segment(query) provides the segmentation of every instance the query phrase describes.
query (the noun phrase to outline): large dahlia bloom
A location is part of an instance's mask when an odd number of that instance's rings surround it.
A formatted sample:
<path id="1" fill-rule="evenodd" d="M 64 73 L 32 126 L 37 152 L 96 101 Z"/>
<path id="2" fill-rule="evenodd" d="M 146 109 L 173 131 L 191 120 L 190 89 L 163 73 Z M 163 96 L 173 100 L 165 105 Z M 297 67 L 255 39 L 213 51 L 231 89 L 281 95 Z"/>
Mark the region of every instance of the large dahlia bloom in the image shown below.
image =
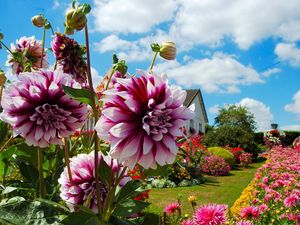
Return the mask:
<path id="1" fill-rule="evenodd" d="M 43 68 L 47 68 L 48 64 L 46 60 L 47 56 L 46 55 L 46 49 L 44 49 L 42 57 L 42 45 L 41 41 L 36 40 L 34 36 L 31 37 L 22 37 L 18 40 L 16 42 L 16 46 L 13 44 L 11 44 L 11 52 L 15 55 L 8 54 L 8 58 L 6 64 L 6 65 L 11 66 L 13 75 L 14 74 L 18 74 L 22 72 L 28 72 L 32 70 L 30 69 L 38 70 L 39 68 Z M 41 66 L 41 59 L 42 61 L 42 67 Z"/>
<path id="2" fill-rule="evenodd" d="M 84 51 L 75 40 L 70 38 L 63 34 L 57 33 L 56 34 L 51 44 L 54 55 L 57 61 L 57 65 L 60 69 L 61 67 L 65 73 L 68 73 L 72 75 L 76 81 L 82 84 L 86 83 L 87 69 L 87 65 L 83 57 Z"/>
<path id="3" fill-rule="evenodd" d="M 90 208 L 96 213 L 98 212 L 96 192 L 96 188 L 94 172 L 95 168 L 94 159 L 94 151 L 89 154 L 80 154 L 70 159 L 70 165 L 72 177 L 73 187 L 70 183 L 70 180 L 68 174 L 66 166 L 63 172 L 58 180 L 59 184 L 61 184 L 60 191 L 61 192 L 60 196 L 67 204 L 69 208 L 73 211 L 75 205 L 84 205 Z M 112 160 L 109 156 L 105 156 L 99 153 L 99 165 L 101 165 L 101 158 L 110 166 L 115 173 L 120 169 L 116 160 Z M 107 192 L 107 187 L 101 179 L 99 181 L 101 202 L 103 203 L 106 198 Z M 131 179 L 128 177 L 124 177 L 119 184 L 122 186 Z"/>
<path id="4" fill-rule="evenodd" d="M 197 209 L 194 215 L 193 220 L 194 218 L 194 223 L 198 225 L 220 225 L 225 223 L 226 221 L 226 213 L 227 207 L 226 205 L 208 204 L 209 205 L 205 205 Z"/>
<path id="5" fill-rule="evenodd" d="M 111 143 L 111 149 L 110 153 L 113 158 L 117 158 L 132 168 L 137 163 L 146 168 L 156 168 L 157 163 L 161 165 L 174 162 L 177 152 L 176 137 L 182 135 L 180 128 L 184 125 L 186 120 L 192 119 L 194 115 L 191 110 L 182 105 L 187 93 L 177 86 L 169 86 L 166 76 L 163 76 L 142 71 L 138 71 L 140 77 L 136 77 L 117 79 L 113 89 L 104 92 L 104 96 L 103 100 L 105 104 L 102 111 L 102 115 L 95 127 L 99 137 Z"/>
<path id="6" fill-rule="evenodd" d="M 255 206 L 247 206 L 243 208 L 242 209 L 240 215 L 242 219 L 257 219 L 259 217 L 260 213 L 259 208 Z"/>
<path id="7" fill-rule="evenodd" d="M 74 133 L 79 128 L 83 126 L 88 114 L 88 110 L 86 105 L 72 99 L 65 94 L 62 88 L 62 85 L 74 87 L 75 86 L 81 86 L 73 80 L 71 76 L 60 71 L 40 70 L 42 71 L 24 73 L 20 74 L 17 80 L 10 84 L 4 89 L 1 104 L 4 111 L 0 114 L 0 118 L 11 125 L 15 133 L 20 135 L 25 138 L 27 144 L 42 147 L 46 147 L 52 144 L 62 144 L 62 138 L 67 137 Z"/>

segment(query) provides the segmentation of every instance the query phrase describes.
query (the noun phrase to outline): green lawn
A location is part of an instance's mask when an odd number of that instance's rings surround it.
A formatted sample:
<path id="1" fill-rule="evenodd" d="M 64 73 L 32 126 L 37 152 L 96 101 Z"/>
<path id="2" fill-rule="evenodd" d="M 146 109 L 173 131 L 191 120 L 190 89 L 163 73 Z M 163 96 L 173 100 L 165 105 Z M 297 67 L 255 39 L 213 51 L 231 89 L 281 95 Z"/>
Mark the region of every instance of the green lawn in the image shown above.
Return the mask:
<path id="1" fill-rule="evenodd" d="M 171 188 L 161 189 L 152 189 L 150 193 L 150 197 L 149 201 L 151 204 L 147 212 L 151 214 L 148 217 L 147 222 L 145 221 L 144 225 L 154 225 L 158 224 L 157 220 L 158 216 L 156 215 L 162 215 L 163 209 L 167 204 L 177 200 L 178 196 L 181 195 L 182 209 L 182 213 L 192 215 L 192 208 L 190 204 L 187 199 L 190 195 L 194 195 L 198 198 L 197 204 L 208 203 L 217 203 L 226 204 L 231 207 L 235 201 L 240 195 L 243 190 L 249 183 L 252 179 L 257 169 L 262 166 L 264 162 L 259 162 L 251 165 L 251 167 L 243 169 L 232 170 L 228 176 L 218 177 L 206 176 L 206 182 L 200 186 L 186 187 Z"/>

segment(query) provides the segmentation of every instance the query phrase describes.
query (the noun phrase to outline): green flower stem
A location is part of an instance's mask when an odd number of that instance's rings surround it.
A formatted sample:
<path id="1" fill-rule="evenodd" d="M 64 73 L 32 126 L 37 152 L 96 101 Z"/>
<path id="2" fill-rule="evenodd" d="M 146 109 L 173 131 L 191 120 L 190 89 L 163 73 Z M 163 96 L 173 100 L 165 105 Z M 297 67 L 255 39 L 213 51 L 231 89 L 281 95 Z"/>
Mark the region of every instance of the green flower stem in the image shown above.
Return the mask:
<path id="1" fill-rule="evenodd" d="M 157 55 L 159 52 L 155 52 L 154 56 L 151 63 L 150 67 L 149 71 L 150 70 L 151 73 L 156 59 Z"/>
<path id="2" fill-rule="evenodd" d="M 95 94 L 93 88 L 93 83 L 91 73 L 90 55 L 89 50 L 89 44 L 88 27 L 86 23 L 85 28 L 86 50 L 87 58 L 87 75 L 90 93 L 90 97 L 92 104 L 93 113 L 95 118 L 95 123 L 97 122 L 99 118 L 98 111 L 96 107 L 96 104 L 94 96 Z M 99 168 L 98 161 L 99 141 L 99 139 L 97 135 L 95 130 L 94 129 L 94 133 L 95 139 L 94 145 L 95 150 L 94 151 L 94 156 L 95 162 L 94 160 L 95 168 L 95 177 L 96 193 L 98 210 L 99 214 L 99 218 L 101 218 L 103 213 L 102 212 L 102 207 L 100 191 L 99 181 L 98 166 Z"/>
<path id="3" fill-rule="evenodd" d="M 7 147 L 14 138 L 12 135 L 4 144 L 1 148 L 0 151 L 0 153 Z"/>
<path id="4" fill-rule="evenodd" d="M 43 59 L 44 49 L 45 43 L 46 31 L 46 27 L 45 26 L 46 20 L 45 20 L 43 28 L 43 32 L 42 43 L 42 48 L 41 57 L 41 61 L 40 68 L 44 67 L 43 66 Z"/>
<path id="5" fill-rule="evenodd" d="M 38 148 L 38 152 L 37 150 L 38 156 L 38 160 L 39 176 L 39 193 L 41 198 L 45 198 L 45 187 L 43 173 L 43 150 L 42 148 Z"/>
<path id="6" fill-rule="evenodd" d="M 68 139 L 66 138 L 64 138 L 64 143 L 65 141 L 64 145 L 65 161 L 66 163 L 68 175 L 71 186 L 73 186 L 73 182 L 71 170 L 70 165 L 69 152 Z"/>
<path id="7" fill-rule="evenodd" d="M 114 66 L 111 70 L 110 74 L 109 75 L 108 80 L 106 85 L 105 90 L 107 90 L 109 86 L 109 84 L 113 75 L 115 71 Z"/>
<path id="8" fill-rule="evenodd" d="M 1 41 L 0 40 L 1 45 L 2 45 L 8 50 L 11 55 L 13 55 L 12 51 Z"/>

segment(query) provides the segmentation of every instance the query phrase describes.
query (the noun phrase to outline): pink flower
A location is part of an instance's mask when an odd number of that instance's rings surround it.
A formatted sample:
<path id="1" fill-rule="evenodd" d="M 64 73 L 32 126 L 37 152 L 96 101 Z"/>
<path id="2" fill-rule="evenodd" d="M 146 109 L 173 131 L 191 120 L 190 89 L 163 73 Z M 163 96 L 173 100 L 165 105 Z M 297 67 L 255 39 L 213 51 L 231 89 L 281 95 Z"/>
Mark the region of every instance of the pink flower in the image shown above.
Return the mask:
<path id="1" fill-rule="evenodd" d="M 191 219 L 188 219 L 183 221 L 182 220 L 181 225 L 195 225 Z"/>
<path id="2" fill-rule="evenodd" d="M 73 186 L 70 184 L 70 180 L 68 174 L 66 166 L 58 181 L 61 186 L 59 191 L 61 192 L 60 196 L 66 203 L 71 210 L 74 211 L 74 205 L 84 205 L 90 208 L 96 213 L 98 212 L 96 192 L 95 185 L 94 168 L 94 152 L 87 154 L 78 154 L 77 156 L 70 159 L 70 164 L 71 172 L 72 176 Z M 105 156 L 99 153 L 99 166 L 101 163 L 102 159 L 111 167 L 114 172 L 117 172 L 118 164 L 116 160 L 112 160 L 109 156 Z M 107 188 L 100 178 L 99 182 L 101 198 L 102 204 L 106 198 Z M 121 185 L 124 185 L 130 178 L 126 177 L 121 180 Z"/>
<path id="3" fill-rule="evenodd" d="M 242 207 L 241 214 L 242 215 L 240 215 L 242 219 L 256 219 L 258 218 L 260 213 L 258 207 L 252 206 L 247 206 L 243 208 Z"/>
<path id="4" fill-rule="evenodd" d="M 239 222 L 235 224 L 237 225 L 252 225 L 254 224 L 250 221 L 239 221 Z"/>
<path id="5" fill-rule="evenodd" d="M 170 215 L 176 212 L 180 209 L 180 204 L 178 202 L 174 202 L 172 203 L 171 203 L 165 207 L 164 212 L 166 212 L 167 215 Z"/>
<path id="6" fill-rule="evenodd" d="M 41 41 L 36 40 L 34 36 L 30 37 L 22 37 L 18 40 L 16 41 L 17 47 L 13 44 L 11 44 L 11 51 L 17 56 L 13 56 L 9 53 L 8 58 L 6 64 L 12 67 L 12 73 L 14 74 L 18 74 L 22 72 L 29 72 L 32 70 L 30 69 L 38 70 L 39 68 L 43 68 L 47 68 L 48 64 L 46 61 L 46 50 L 44 50 L 43 55 L 41 58 L 42 52 L 42 46 Z M 41 66 L 41 59 L 42 61 L 42 67 Z"/>
<path id="7" fill-rule="evenodd" d="M 57 65 L 66 73 L 67 73 L 71 74 L 76 81 L 82 84 L 86 83 L 87 69 L 87 65 L 83 57 L 84 52 L 77 42 L 73 39 L 70 38 L 63 34 L 57 33 L 56 32 L 54 39 L 51 44 L 53 52 L 57 61 Z"/>
<path id="8" fill-rule="evenodd" d="M 296 195 L 295 194 L 291 194 L 291 195 L 285 198 L 284 201 L 284 206 L 287 207 L 293 207 L 297 206 L 300 202 L 300 198 Z"/>
<path id="9" fill-rule="evenodd" d="M 269 211 L 269 207 L 265 204 L 262 204 L 257 207 L 259 207 L 259 211 L 262 212 Z"/>
<path id="10" fill-rule="evenodd" d="M 227 205 L 208 204 L 209 205 L 205 205 L 197 209 L 194 215 L 194 223 L 198 225 L 218 225 L 222 224 L 226 222 L 226 218 L 225 213 L 227 209 Z"/>
<path id="11" fill-rule="evenodd" d="M 180 128 L 184 125 L 186 120 L 193 118 L 193 112 L 182 105 L 187 93 L 176 86 L 169 86 L 166 76 L 163 76 L 142 71 L 138 71 L 140 77 L 136 77 L 117 79 L 113 89 L 104 92 L 104 105 L 101 117 L 95 127 L 100 138 L 111 143 L 111 149 L 110 153 L 113 158 L 116 158 L 133 168 L 136 162 L 145 168 L 156 168 L 157 164 L 163 165 L 172 163 L 175 159 L 177 152 L 176 137 L 182 135 Z"/>
<path id="12" fill-rule="evenodd" d="M 27 144 L 42 147 L 46 147 L 52 144 L 62 144 L 62 138 L 70 136 L 79 128 L 83 125 L 87 117 L 88 110 L 86 105 L 72 99 L 63 92 L 62 85 L 71 86 L 80 85 L 73 81 L 70 75 L 65 74 L 61 71 L 55 71 L 45 70 L 41 71 L 20 74 L 17 80 L 10 84 L 4 89 L 1 104 L 4 111 L 0 114 L 0 118 L 11 125 L 15 133 L 20 135 L 25 138 Z"/>

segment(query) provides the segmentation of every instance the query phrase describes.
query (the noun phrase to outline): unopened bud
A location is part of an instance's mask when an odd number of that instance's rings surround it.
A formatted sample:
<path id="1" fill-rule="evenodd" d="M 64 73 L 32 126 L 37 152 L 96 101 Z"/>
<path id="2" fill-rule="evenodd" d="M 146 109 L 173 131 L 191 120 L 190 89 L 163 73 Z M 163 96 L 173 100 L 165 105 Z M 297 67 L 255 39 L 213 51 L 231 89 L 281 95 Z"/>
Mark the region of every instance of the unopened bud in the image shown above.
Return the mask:
<path id="1" fill-rule="evenodd" d="M 0 32 L 0 40 L 1 42 L 4 37 L 3 33 Z"/>
<path id="2" fill-rule="evenodd" d="M 6 81 L 6 77 L 5 74 L 1 69 L 0 72 L 0 86 L 3 86 Z"/>
<path id="3" fill-rule="evenodd" d="M 82 4 L 76 7 L 75 8 L 75 4 L 73 4 L 72 9 L 69 10 L 66 14 L 66 21 L 65 23 L 66 29 L 69 33 L 70 34 L 74 33 L 74 30 L 78 30 L 76 31 L 82 30 L 85 26 L 87 22 L 86 14 L 87 14 L 90 12 L 91 8 L 89 4 Z"/>
<path id="4" fill-rule="evenodd" d="M 176 47 L 175 43 L 171 42 L 166 42 L 162 43 L 162 44 L 160 48 L 160 53 L 159 53 L 162 58 L 169 60 L 174 60 L 176 57 Z"/>
<path id="5" fill-rule="evenodd" d="M 43 16 L 41 15 L 37 15 L 33 17 L 32 16 L 31 22 L 32 20 L 32 24 L 39 28 L 44 26 L 45 22 L 45 20 Z"/>

